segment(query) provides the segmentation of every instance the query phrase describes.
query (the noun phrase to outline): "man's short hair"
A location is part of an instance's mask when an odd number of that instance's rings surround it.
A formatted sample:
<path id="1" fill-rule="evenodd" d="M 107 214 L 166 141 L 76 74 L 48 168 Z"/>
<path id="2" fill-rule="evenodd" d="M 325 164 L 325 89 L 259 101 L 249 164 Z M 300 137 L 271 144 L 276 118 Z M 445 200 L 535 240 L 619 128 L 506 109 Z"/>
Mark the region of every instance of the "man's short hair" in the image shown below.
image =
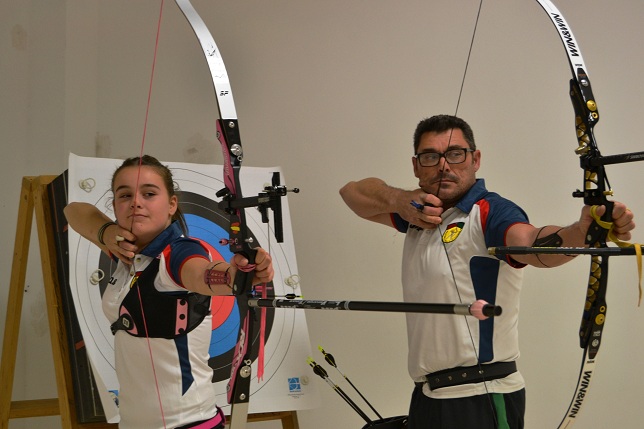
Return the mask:
<path id="1" fill-rule="evenodd" d="M 471 150 L 476 150 L 476 146 L 472 129 L 463 119 L 450 115 L 441 114 L 424 119 L 418 124 L 414 133 L 414 153 L 417 153 L 421 137 L 425 132 L 432 132 L 441 133 L 453 129 L 460 129 Z"/>

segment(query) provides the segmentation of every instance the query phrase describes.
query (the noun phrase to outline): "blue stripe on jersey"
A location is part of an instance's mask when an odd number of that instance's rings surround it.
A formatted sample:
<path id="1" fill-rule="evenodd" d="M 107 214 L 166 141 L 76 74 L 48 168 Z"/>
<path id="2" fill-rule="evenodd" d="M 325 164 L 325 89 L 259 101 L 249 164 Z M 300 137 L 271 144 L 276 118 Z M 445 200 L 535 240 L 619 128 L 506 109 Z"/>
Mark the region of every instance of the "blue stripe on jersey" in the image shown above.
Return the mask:
<path id="1" fill-rule="evenodd" d="M 181 371 L 182 387 L 182 396 L 186 393 L 194 381 L 194 378 L 191 372 L 191 367 L 188 348 L 188 335 L 183 335 L 174 338 L 175 344 L 177 349 L 180 367 Z"/>
<path id="2" fill-rule="evenodd" d="M 496 303 L 497 283 L 499 273 L 500 261 L 495 259 L 484 257 L 473 257 L 470 262 L 471 277 L 475 293 L 476 299 L 481 299 L 492 304 Z M 493 342 L 494 324 L 495 318 L 489 318 L 479 322 L 479 329 L 480 333 L 479 340 L 479 362 L 483 363 L 492 361 L 494 357 Z"/>

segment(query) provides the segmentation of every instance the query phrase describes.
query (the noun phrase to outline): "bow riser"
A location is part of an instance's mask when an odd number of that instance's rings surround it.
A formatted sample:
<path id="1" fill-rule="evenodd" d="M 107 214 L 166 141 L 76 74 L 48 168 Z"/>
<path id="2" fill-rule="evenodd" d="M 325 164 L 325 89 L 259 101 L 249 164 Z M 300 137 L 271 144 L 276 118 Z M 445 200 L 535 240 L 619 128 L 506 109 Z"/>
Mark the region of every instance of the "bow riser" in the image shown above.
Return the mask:
<path id="1" fill-rule="evenodd" d="M 241 198 L 240 170 L 243 159 L 243 152 L 237 119 L 219 119 L 217 123 L 217 136 L 221 146 L 224 159 L 224 182 L 226 187 L 218 192 L 217 197 L 223 197 L 219 205 L 229 216 L 229 238 L 220 240 L 221 244 L 228 245 L 231 252 L 235 254 L 241 254 L 248 260 L 250 264 L 254 264 L 256 255 L 255 244 L 248 233 L 244 207 L 235 206 L 235 202 Z M 253 317 L 249 313 L 246 292 L 251 290 L 254 271 L 247 271 L 237 270 L 232 287 L 233 294 L 237 297 L 237 303 L 238 309 L 243 318 L 243 324 L 240 330 L 231 367 L 231 376 L 227 386 L 227 400 L 232 406 L 231 415 L 234 411 L 236 416 L 243 416 L 241 420 L 235 419 L 234 423 L 235 427 L 239 425 L 245 426 L 249 403 L 250 395 L 251 366 L 252 360 L 249 346 L 250 334 L 253 330 Z"/>
<path id="2" fill-rule="evenodd" d="M 577 68 L 577 79 L 570 80 L 570 97 L 575 113 L 575 125 L 578 146 L 575 151 L 580 157 L 580 164 L 584 171 L 584 181 L 583 192 L 579 191 L 574 192 L 573 196 L 583 198 L 585 204 L 591 206 L 605 206 L 606 210 L 602 216 L 601 221 L 611 222 L 613 209 L 613 203 L 606 198 L 610 193 L 606 172 L 603 166 L 591 166 L 591 160 L 601 157 L 593 132 L 595 126 L 599 120 L 599 114 L 588 76 L 583 68 Z M 586 300 L 579 330 L 579 344 L 582 348 L 587 349 L 588 358 L 593 360 L 599 351 L 602 333 L 606 319 L 606 289 L 608 285 L 608 256 L 602 256 L 596 255 L 591 259 Z M 608 234 L 608 230 L 600 226 L 597 221 L 593 221 L 586 235 L 586 244 L 592 247 L 605 247 Z"/>
<path id="3" fill-rule="evenodd" d="M 230 216 L 229 233 L 229 239 L 221 240 L 221 244 L 227 244 L 232 253 L 240 254 L 247 258 L 250 264 L 255 264 L 256 245 L 248 233 L 244 205 L 236 204 L 241 197 L 240 171 L 243 158 L 243 152 L 239 130 L 238 121 L 233 119 L 219 119 L 217 123 L 218 138 L 221 145 L 224 158 L 224 182 L 226 187 L 218 192 L 217 196 L 223 198 L 219 205 Z M 247 273 L 242 271 L 238 271 L 233 286 L 233 294 L 239 295 L 250 289 L 252 278 L 252 272 Z"/>
<path id="4" fill-rule="evenodd" d="M 570 95 L 575 114 L 575 124 L 578 146 L 575 151 L 580 157 L 580 165 L 584 171 L 583 185 L 583 192 L 578 190 L 572 196 L 583 198 L 584 205 L 595 206 L 604 205 L 606 209 L 600 220 L 610 222 L 612 218 L 613 203 L 606 198 L 610 193 L 604 166 L 593 166 L 591 160 L 601 157 L 597 146 L 593 131 L 600 117 L 589 79 L 584 69 L 580 67 L 576 71 L 577 79 L 570 80 Z M 606 298 L 608 271 L 608 256 L 597 255 L 592 257 L 586 299 L 579 332 L 580 340 L 580 347 L 587 349 L 587 359 L 594 359 L 598 353 L 605 321 L 607 308 Z M 588 230 L 585 241 L 591 247 L 605 247 L 608 233 L 607 229 L 600 226 L 597 221 L 593 221 Z"/>

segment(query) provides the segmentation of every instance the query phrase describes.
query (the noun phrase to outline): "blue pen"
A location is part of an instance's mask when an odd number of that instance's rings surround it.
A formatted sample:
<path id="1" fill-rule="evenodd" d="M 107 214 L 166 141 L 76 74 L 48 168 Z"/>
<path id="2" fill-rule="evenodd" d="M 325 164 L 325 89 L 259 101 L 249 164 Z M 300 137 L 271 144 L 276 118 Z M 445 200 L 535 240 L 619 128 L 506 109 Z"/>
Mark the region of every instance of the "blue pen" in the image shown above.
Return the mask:
<path id="1" fill-rule="evenodd" d="M 417 210 L 422 211 L 424 207 L 425 206 L 413 200 L 410 203 L 411 205 L 417 209 Z"/>

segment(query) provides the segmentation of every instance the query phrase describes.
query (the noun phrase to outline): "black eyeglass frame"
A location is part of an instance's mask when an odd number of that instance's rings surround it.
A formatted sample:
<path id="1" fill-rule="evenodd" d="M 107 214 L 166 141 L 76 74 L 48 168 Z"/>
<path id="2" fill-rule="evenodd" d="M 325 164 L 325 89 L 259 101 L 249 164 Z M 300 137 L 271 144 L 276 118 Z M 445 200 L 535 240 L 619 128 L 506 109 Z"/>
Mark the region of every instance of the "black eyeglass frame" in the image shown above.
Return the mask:
<path id="1" fill-rule="evenodd" d="M 475 152 L 475 150 L 470 148 L 453 148 L 441 153 L 429 151 L 430 152 L 422 152 L 414 155 L 414 159 L 415 157 L 420 166 L 425 167 L 433 167 L 439 164 L 441 158 L 445 158 L 446 162 L 451 165 L 460 164 L 466 161 L 468 151 L 469 152 Z M 425 155 L 430 154 L 438 156 L 435 163 L 431 165 L 425 165 L 421 160 L 421 156 Z M 448 154 L 451 153 L 459 152 L 462 151 L 464 155 L 463 160 L 455 162 L 450 162 L 448 159 Z"/>

